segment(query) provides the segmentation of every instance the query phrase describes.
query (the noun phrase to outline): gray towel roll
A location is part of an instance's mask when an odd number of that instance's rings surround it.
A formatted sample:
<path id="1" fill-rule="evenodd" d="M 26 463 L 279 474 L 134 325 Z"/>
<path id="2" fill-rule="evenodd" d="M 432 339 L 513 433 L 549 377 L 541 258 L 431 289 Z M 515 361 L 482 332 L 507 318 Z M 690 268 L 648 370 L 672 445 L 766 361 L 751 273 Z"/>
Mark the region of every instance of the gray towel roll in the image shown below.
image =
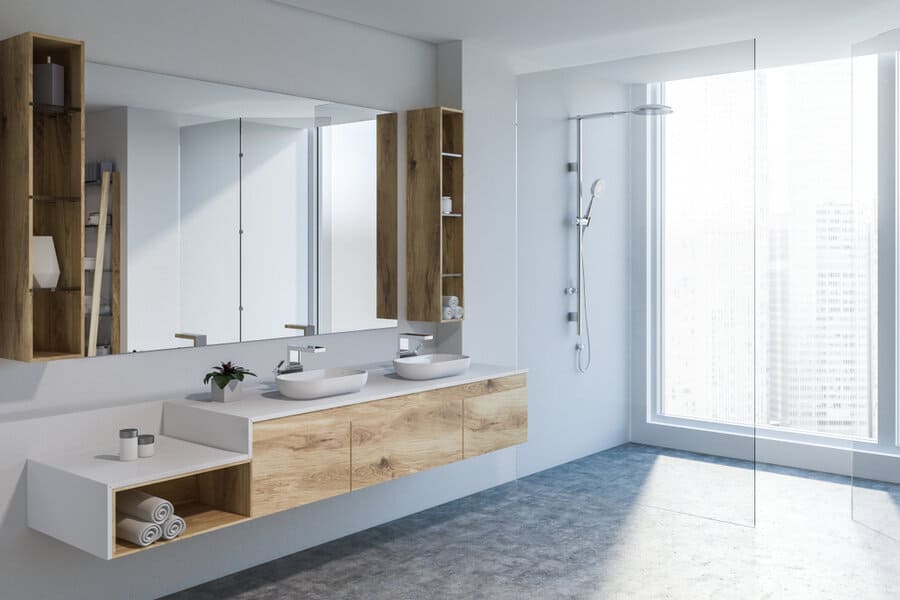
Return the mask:
<path id="1" fill-rule="evenodd" d="M 116 494 L 116 511 L 132 517 L 138 520 L 151 522 L 162 525 L 175 511 L 170 501 L 147 494 L 138 490 L 130 490 Z"/>
<path id="2" fill-rule="evenodd" d="M 162 532 L 162 538 L 166 540 L 171 540 L 182 534 L 186 529 L 186 524 L 183 518 L 173 514 L 161 526 Z"/>
<path id="3" fill-rule="evenodd" d="M 116 537 L 132 543 L 136 545 L 144 547 L 148 546 L 159 539 L 162 534 L 162 529 L 160 525 L 152 522 L 140 521 L 129 516 L 118 513 L 116 524 Z"/>

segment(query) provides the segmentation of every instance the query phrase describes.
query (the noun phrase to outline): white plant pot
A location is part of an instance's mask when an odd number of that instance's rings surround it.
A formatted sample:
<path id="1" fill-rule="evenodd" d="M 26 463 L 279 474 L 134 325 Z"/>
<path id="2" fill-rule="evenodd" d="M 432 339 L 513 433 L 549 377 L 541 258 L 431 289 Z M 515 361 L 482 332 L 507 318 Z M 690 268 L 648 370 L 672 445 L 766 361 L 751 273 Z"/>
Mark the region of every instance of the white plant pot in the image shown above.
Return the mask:
<path id="1" fill-rule="evenodd" d="M 243 382 L 236 380 L 230 381 L 224 388 L 220 388 L 213 379 L 210 383 L 213 402 L 230 402 L 240 400 L 242 396 L 242 387 Z"/>

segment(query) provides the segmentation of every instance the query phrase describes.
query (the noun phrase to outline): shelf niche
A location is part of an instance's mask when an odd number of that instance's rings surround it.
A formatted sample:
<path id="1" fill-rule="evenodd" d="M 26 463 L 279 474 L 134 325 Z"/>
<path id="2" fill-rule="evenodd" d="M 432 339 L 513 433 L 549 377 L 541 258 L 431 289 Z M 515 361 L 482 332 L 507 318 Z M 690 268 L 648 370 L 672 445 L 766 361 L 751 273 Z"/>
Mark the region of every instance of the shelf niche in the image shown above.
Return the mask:
<path id="1" fill-rule="evenodd" d="M 160 540 L 145 548 L 114 537 L 112 558 L 118 558 L 125 555 L 150 549 L 235 524 L 250 518 L 250 463 L 236 465 L 188 475 L 154 483 L 115 490 L 114 503 L 123 491 L 138 490 L 168 500 L 174 505 L 174 513 L 185 520 L 186 528 L 184 533 L 173 540 Z"/>
<path id="2" fill-rule="evenodd" d="M 443 322 L 442 295 L 454 295 L 459 297 L 460 306 L 464 306 L 464 208 L 463 111 L 441 107 L 408 111 L 407 119 L 407 318 L 412 321 Z M 441 207 L 441 196 L 451 196 L 453 204 L 451 214 L 442 214 Z"/>

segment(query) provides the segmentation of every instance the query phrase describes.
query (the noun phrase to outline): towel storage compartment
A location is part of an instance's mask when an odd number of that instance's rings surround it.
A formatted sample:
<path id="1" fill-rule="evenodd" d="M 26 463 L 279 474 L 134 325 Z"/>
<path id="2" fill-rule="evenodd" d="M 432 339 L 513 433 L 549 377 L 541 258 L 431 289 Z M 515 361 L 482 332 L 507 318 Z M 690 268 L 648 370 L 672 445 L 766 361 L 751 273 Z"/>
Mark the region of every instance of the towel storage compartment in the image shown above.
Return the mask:
<path id="1" fill-rule="evenodd" d="M 177 538 L 169 541 L 160 540 L 147 547 L 141 547 L 120 539 L 115 539 L 115 527 L 113 527 L 113 558 L 152 548 L 231 525 L 250 517 L 250 463 L 245 463 L 228 467 L 199 472 L 146 484 L 121 488 L 114 491 L 112 513 L 115 518 L 116 500 L 121 492 L 136 489 L 169 500 L 174 506 L 176 514 L 186 521 L 186 531 Z"/>
<path id="2" fill-rule="evenodd" d="M 228 451 L 159 435 L 156 454 L 152 457 L 126 462 L 119 461 L 114 452 L 87 448 L 79 452 L 71 452 L 29 460 L 27 467 L 28 526 L 103 559 L 113 559 L 171 542 L 159 541 L 147 547 L 140 547 L 115 539 L 116 503 L 119 493 L 136 489 L 172 501 L 176 514 L 185 519 L 188 529 L 173 542 L 247 520 L 250 514 L 250 458 L 248 454 Z"/>

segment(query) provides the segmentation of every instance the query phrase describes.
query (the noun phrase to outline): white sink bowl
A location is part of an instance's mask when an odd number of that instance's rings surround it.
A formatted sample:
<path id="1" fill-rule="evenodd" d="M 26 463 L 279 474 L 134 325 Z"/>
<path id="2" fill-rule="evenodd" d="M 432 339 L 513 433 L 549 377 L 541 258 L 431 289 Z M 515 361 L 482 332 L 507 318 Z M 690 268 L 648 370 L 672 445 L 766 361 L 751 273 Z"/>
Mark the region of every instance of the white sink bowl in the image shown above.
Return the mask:
<path id="1" fill-rule="evenodd" d="M 367 383 L 368 372 L 364 370 L 344 368 L 330 368 L 285 374 L 276 376 L 276 383 L 279 393 L 288 398 L 298 400 L 306 400 L 356 392 L 360 390 Z"/>
<path id="2" fill-rule="evenodd" d="M 425 380 L 451 376 L 460 374 L 466 371 L 471 363 L 471 357 L 463 355 L 447 354 L 428 354 L 394 359 L 393 363 L 398 376 L 405 379 L 416 380 Z"/>

